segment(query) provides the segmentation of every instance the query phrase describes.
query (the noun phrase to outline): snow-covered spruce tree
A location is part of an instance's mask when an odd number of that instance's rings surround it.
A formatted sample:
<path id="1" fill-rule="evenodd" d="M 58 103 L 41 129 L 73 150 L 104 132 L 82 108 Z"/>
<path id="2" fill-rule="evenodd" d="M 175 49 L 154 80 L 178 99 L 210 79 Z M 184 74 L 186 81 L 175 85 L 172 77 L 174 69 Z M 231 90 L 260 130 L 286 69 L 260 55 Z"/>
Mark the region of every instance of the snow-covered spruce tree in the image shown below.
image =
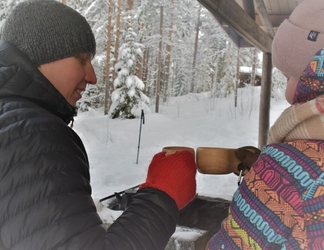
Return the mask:
<path id="1" fill-rule="evenodd" d="M 79 111 L 88 111 L 89 109 L 102 107 L 104 102 L 105 84 L 104 77 L 103 73 L 106 65 L 105 59 L 106 61 L 107 27 L 108 5 L 108 1 L 98 0 L 67 0 L 68 5 L 74 8 L 78 11 L 86 18 L 94 32 L 95 37 L 97 46 L 96 49 L 96 55 L 92 62 L 97 78 L 97 84 L 93 85 L 88 83 L 86 90 L 83 94 L 83 97 L 77 104 Z"/>
<path id="2" fill-rule="evenodd" d="M 24 0 L 9 0 L 5 1 L 0 1 L 0 38 L 1 40 L 1 35 L 2 27 L 8 15 L 16 5 L 23 1 Z"/>
<path id="3" fill-rule="evenodd" d="M 287 78 L 283 75 L 281 71 L 274 67 L 272 73 L 272 80 L 271 97 L 274 98 L 276 100 L 280 100 L 280 98 L 284 96 L 286 86 L 287 82 Z"/>
<path id="4" fill-rule="evenodd" d="M 142 50 L 143 45 L 136 42 L 136 33 L 131 29 L 133 28 L 128 28 L 125 38 L 125 43 L 121 45 L 119 50 L 118 61 L 115 66 L 115 70 L 118 71 L 118 76 L 114 81 L 114 85 L 115 89 L 112 94 L 112 104 L 109 113 L 111 118 L 134 119 L 132 118 L 140 117 L 142 108 L 147 114 L 150 111 L 147 105 L 149 104 L 150 100 L 142 91 L 145 87 L 143 82 L 136 76 L 136 59 L 140 56 L 142 56 Z"/>

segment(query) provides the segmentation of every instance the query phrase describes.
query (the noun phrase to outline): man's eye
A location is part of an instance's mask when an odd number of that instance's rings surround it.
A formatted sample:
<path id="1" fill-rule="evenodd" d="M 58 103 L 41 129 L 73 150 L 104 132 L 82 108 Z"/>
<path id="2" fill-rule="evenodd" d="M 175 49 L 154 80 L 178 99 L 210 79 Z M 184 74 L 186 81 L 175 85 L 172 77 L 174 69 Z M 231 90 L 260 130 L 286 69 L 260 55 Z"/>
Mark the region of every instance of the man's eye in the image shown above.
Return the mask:
<path id="1" fill-rule="evenodd" d="M 85 55 L 78 55 L 77 58 L 81 63 L 81 64 L 85 64 L 87 60 L 87 56 Z"/>

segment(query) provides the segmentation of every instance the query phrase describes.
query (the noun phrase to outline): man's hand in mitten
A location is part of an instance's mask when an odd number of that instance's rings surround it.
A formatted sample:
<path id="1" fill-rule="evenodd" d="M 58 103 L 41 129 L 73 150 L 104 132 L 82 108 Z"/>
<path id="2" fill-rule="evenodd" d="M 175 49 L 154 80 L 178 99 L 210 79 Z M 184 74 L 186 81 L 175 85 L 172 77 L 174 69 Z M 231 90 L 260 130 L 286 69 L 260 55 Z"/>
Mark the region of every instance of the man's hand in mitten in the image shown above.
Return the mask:
<path id="1" fill-rule="evenodd" d="M 166 193 L 175 201 L 177 205 L 179 210 L 186 206 L 195 196 L 196 192 L 196 182 L 195 178 L 196 172 L 196 167 L 194 155 L 189 151 L 183 150 L 185 151 L 179 151 L 173 154 L 167 155 L 166 156 L 166 152 L 161 152 L 155 155 L 152 160 L 148 170 L 147 178 L 145 183 L 141 185 L 139 189 L 149 187 L 158 189 Z"/>

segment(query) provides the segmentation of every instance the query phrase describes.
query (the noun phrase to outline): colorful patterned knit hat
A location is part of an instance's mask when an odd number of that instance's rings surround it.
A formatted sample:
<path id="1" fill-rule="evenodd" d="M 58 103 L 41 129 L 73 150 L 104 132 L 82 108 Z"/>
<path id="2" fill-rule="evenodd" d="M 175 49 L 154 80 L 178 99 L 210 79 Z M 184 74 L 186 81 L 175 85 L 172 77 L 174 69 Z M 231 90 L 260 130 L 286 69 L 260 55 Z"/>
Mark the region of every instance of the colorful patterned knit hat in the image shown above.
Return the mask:
<path id="1" fill-rule="evenodd" d="M 306 69 L 301 73 L 295 92 L 293 99 L 293 103 L 303 103 L 313 99 L 320 95 L 324 95 L 324 49 L 320 49 L 315 55 L 308 65 Z"/>

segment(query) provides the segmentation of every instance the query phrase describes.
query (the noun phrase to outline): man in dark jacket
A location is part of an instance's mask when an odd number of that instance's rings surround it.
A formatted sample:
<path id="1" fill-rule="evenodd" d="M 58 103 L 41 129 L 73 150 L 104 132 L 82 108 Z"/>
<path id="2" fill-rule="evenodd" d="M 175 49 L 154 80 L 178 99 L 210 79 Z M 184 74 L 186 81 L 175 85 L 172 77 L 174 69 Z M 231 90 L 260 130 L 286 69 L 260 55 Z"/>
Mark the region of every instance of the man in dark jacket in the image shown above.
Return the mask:
<path id="1" fill-rule="evenodd" d="M 96 47 L 94 36 L 88 23 L 78 12 L 54 0 L 35 0 L 24 2 L 16 6 L 7 19 L 2 31 L 0 49 L 0 241 L 0 249 L 29 250 L 48 250 L 53 249 L 90 250 L 125 250 L 136 249 L 145 250 L 164 249 L 175 228 L 178 218 L 178 210 L 184 207 L 195 196 L 196 188 L 195 178 L 196 170 L 193 154 L 188 151 L 179 152 L 167 156 L 162 152 L 154 156 L 149 167 L 146 181 L 133 196 L 130 204 L 123 214 L 106 231 L 103 227 L 91 196 L 91 192 L 88 159 L 84 146 L 77 134 L 68 126 L 76 113 L 75 106 L 87 84 L 95 84 L 97 80 L 91 62 Z"/>

